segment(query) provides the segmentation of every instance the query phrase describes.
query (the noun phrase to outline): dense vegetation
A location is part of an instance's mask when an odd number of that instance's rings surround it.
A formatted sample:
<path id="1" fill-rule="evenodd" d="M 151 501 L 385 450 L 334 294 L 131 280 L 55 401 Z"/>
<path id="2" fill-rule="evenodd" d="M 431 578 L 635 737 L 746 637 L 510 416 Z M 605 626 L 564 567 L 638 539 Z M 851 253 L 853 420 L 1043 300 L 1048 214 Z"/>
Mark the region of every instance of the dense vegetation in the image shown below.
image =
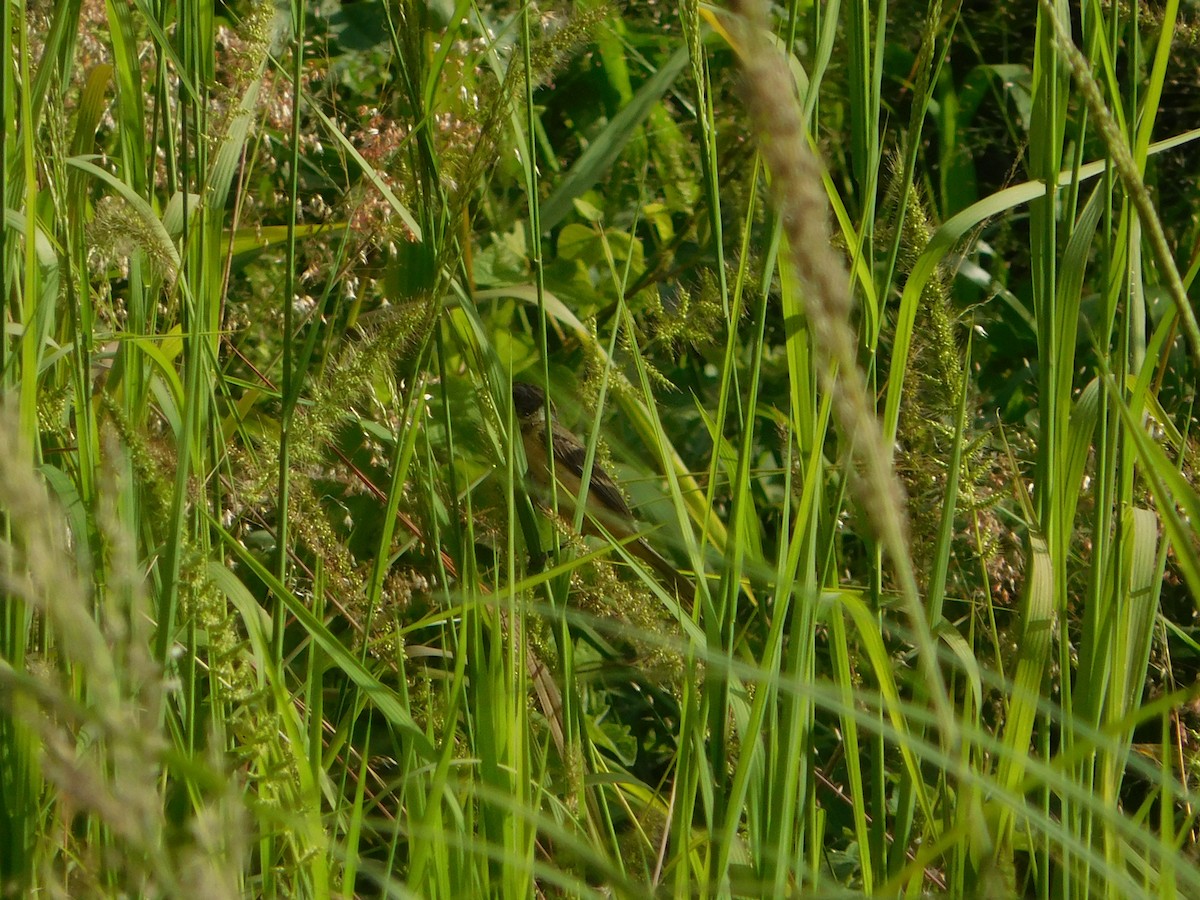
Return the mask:
<path id="1" fill-rule="evenodd" d="M 1190 295 L 1200 268 L 1199 32 L 1179 3 L 806 3 L 493 5 L 445 0 L 293 4 L 64 1 L 4 4 L 0 478 L 0 896 L 746 896 L 1199 897 L 1200 502 L 1195 408 L 1200 336 Z M 533 489 L 510 396 L 515 380 L 547 385 L 560 421 L 585 443 L 584 471 L 617 477 L 651 544 L 683 573 L 666 580 L 610 534 L 584 538 L 570 499 Z"/>

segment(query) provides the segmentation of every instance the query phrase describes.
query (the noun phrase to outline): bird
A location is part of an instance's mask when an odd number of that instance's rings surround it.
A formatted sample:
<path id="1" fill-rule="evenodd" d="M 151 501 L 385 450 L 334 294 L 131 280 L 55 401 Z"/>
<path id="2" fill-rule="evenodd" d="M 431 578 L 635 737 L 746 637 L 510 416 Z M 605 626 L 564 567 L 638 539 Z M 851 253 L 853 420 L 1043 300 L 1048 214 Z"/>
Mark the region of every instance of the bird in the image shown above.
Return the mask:
<path id="1" fill-rule="evenodd" d="M 586 534 L 601 535 L 597 522 L 618 542 L 634 537 L 625 545 L 631 553 L 650 565 L 679 593 L 688 583 L 677 569 L 638 535 L 638 524 L 617 483 L 599 463 L 593 462 L 585 504 L 584 529 Z M 543 491 L 550 487 L 550 455 L 547 451 L 546 404 L 545 392 L 540 387 L 523 382 L 513 382 L 513 401 L 531 478 Z M 574 512 L 581 488 L 587 452 L 579 438 L 557 421 L 556 413 L 551 405 L 550 435 L 554 470 L 558 486 L 557 497 L 561 509 Z"/>

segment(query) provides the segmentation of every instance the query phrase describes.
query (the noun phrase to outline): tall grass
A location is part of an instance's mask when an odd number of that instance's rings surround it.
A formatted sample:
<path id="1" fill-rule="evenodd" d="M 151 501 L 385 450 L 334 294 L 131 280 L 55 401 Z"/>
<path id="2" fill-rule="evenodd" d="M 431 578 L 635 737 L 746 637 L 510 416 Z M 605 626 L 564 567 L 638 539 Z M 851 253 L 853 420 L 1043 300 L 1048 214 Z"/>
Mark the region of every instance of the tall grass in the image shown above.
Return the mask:
<path id="1" fill-rule="evenodd" d="M 946 5 L 832 3 L 636 9 L 362 3 L 341 7 L 77 2 L 3 5 L 3 334 L 0 433 L 0 891 L 7 895 L 785 896 L 1198 897 L 1194 606 L 1200 595 L 1195 397 L 1200 342 L 1188 296 L 1196 275 L 1195 183 L 1158 184 L 1200 132 L 1159 124 L 1189 28 L 1179 8 L 1029 3 L 1031 26 Z M 617 474 L 655 546 L 679 565 L 689 589 L 676 592 L 617 540 L 582 537 L 561 490 L 531 495 L 510 398 L 514 379 L 548 384 L 561 421 L 585 441 L 585 469 Z"/>

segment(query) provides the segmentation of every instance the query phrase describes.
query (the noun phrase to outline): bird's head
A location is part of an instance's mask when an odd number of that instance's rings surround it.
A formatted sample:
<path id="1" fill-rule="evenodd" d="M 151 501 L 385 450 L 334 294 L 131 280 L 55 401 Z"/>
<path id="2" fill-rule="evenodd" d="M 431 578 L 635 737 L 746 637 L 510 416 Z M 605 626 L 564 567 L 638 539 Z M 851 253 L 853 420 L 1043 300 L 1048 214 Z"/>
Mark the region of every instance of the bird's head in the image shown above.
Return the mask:
<path id="1" fill-rule="evenodd" d="M 514 408 L 519 420 L 526 421 L 541 417 L 545 410 L 545 393 L 540 387 L 522 382 L 514 382 L 512 387 Z"/>

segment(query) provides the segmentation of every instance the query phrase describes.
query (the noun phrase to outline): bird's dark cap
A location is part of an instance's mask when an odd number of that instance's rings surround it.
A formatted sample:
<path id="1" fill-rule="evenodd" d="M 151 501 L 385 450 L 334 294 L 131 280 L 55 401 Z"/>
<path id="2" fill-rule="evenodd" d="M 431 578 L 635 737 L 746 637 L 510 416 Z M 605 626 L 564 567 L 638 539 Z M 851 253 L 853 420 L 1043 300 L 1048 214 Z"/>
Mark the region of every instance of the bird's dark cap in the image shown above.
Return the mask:
<path id="1" fill-rule="evenodd" d="M 525 418 L 545 408 L 545 392 L 537 386 L 522 382 L 514 382 L 512 387 L 514 408 L 519 418 Z"/>

